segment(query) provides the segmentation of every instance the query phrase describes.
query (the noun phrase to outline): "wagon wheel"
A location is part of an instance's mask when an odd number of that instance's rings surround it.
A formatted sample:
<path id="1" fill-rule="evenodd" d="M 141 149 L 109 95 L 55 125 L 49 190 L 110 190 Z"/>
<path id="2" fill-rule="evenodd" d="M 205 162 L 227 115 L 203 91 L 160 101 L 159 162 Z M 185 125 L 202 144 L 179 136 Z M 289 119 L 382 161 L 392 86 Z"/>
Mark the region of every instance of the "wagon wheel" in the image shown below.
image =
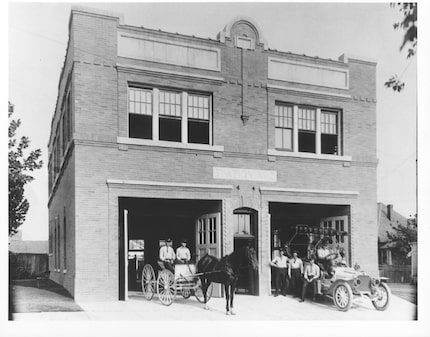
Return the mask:
<path id="1" fill-rule="evenodd" d="M 382 311 L 386 310 L 389 304 L 390 300 L 391 292 L 387 284 L 383 283 L 380 283 L 377 288 L 376 290 L 377 294 L 377 296 L 373 301 L 372 299 L 372 303 L 376 310 Z"/>
<path id="2" fill-rule="evenodd" d="M 339 282 L 335 287 L 333 293 L 333 299 L 334 303 L 338 310 L 346 312 L 350 309 L 352 305 L 353 295 L 351 287 L 348 283 L 344 282 Z"/>
<path id="3" fill-rule="evenodd" d="M 177 292 L 180 292 L 183 297 L 183 298 L 188 299 L 191 295 L 191 290 L 189 284 L 189 283 L 186 278 L 182 277 L 179 277 L 176 281 L 176 286 Z"/>
<path id="4" fill-rule="evenodd" d="M 172 272 L 168 270 L 163 270 L 158 274 L 157 285 L 157 292 L 159 299 L 163 305 L 170 306 L 174 300 L 176 296 L 176 282 L 174 276 Z"/>
<path id="5" fill-rule="evenodd" d="M 200 303 L 204 303 L 204 296 L 202 288 L 200 278 L 197 282 L 194 292 L 194 294 L 196 298 Z M 213 285 L 211 282 L 208 288 L 206 293 L 207 301 L 208 303 L 210 299 L 211 299 L 213 290 Z"/>
<path id="6" fill-rule="evenodd" d="M 151 300 L 153 297 L 155 293 L 155 287 L 156 279 L 154 270 L 152 266 L 148 264 L 146 264 L 143 269 L 142 272 L 141 282 L 142 286 L 142 291 L 144 295 L 144 296 L 147 300 Z"/>

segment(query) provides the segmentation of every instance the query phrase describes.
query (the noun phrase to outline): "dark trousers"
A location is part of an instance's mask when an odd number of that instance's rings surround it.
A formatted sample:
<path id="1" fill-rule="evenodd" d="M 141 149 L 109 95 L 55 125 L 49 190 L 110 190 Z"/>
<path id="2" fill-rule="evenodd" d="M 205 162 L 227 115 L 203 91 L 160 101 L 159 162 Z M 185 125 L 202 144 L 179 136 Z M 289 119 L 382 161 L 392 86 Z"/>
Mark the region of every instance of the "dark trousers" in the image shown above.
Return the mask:
<path id="1" fill-rule="evenodd" d="M 291 269 L 291 290 L 294 296 L 300 296 L 300 292 L 302 280 L 302 277 L 300 268 L 295 268 L 297 269 Z"/>
<path id="2" fill-rule="evenodd" d="M 317 279 L 313 279 L 310 282 L 305 279 L 303 280 L 302 293 L 301 299 L 304 301 L 306 293 L 307 288 L 310 283 L 313 287 L 313 291 L 312 298 L 315 298 L 315 295 L 317 291 L 316 287 L 317 285 Z"/>
<path id="3" fill-rule="evenodd" d="M 282 294 L 286 294 L 287 288 L 287 268 L 274 268 L 275 276 L 275 288 L 276 288 L 275 292 L 277 295 L 280 291 Z"/>
<path id="4" fill-rule="evenodd" d="M 171 271 L 174 275 L 175 272 L 174 265 L 166 261 L 162 261 L 160 260 L 159 259 L 158 264 L 162 270 L 166 269 Z"/>
<path id="5" fill-rule="evenodd" d="M 321 265 L 323 270 L 325 271 L 331 276 L 333 269 L 333 261 L 329 259 L 320 259 L 320 265 Z"/>

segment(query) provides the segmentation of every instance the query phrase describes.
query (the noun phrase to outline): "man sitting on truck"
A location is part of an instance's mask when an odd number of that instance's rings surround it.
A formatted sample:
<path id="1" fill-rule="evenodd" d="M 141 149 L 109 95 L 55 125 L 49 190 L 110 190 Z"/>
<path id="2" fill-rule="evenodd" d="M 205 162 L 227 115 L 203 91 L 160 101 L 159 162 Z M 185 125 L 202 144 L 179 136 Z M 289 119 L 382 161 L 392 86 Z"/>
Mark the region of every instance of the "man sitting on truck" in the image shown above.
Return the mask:
<path id="1" fill-rule="evenodd" d="M 328 238 L 324 238 L 321 243 L 321 247 L 317 249 L 317 253 L 318 261 L 322 266 L 329 276 L 332 276 L 334 272 L 332 266 L 333 266 L 333 262 L 338 256 L 338 252 L 333 252 L 329 247 L 329 240 Z"/>

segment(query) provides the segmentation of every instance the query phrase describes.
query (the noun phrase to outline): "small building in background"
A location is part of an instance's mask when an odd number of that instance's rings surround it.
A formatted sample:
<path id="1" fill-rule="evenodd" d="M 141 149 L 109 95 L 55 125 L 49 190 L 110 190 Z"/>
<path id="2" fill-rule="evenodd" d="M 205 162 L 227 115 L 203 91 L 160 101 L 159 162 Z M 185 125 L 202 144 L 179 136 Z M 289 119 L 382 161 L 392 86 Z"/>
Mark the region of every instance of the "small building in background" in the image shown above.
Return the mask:
<path id="1" fill-rule="evenodd" d="M 382 203 L 378 203 L 378 251 L 380 276 L 389 277 L 389 282 L 398 283 L 411 283 L 413 276 L 411 264 L 411 254 L 404 251 L 400 242 L 396 240 L 392 240 L 389 235 L 394 236 L 396 233 L 395 227 L 401 226 L 406 227 L 408 226 L 408 218 L 393 210 L 393 205 L 386 205 Z"/>
<path id="2" fill-rule="evenodd" d="M 9 239 L 9 252 L 11 276 L 12 279 L 19 279 L 34 278 L 38 275 L 48 272 L 48 240 L 39 241 L 27 240 L 22 240 L 22 232 L 20 231 Z"/>

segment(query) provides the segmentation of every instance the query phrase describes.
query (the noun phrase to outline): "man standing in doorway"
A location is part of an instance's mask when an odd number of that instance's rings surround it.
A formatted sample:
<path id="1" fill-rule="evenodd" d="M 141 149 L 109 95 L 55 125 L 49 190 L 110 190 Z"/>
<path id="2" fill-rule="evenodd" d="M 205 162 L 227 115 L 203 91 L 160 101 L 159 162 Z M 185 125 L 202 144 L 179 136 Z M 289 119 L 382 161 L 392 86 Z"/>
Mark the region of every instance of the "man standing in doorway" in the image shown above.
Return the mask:
<path id="1" fill-rule="evenodd" d="M 302 290 L 302 295 L 300 301 L 300 302 L 304 302 L 305 297 L 306 293 L 307 287 L 310 283 L 313 287 L 312 301 L 316 301 L 315 300 L 317 281 L 320 275 L 320 268 L 315 263 L 315 257 L 311 255 L 309 262 L 310 263 L 306 265 L 304 273 L 304 280 Z"/>
<path id="2" fill-rule="evenodd" d="M 300 291 L 303 273 L 303 264 L 302 260 L 298 257 L 298 253 L 299 252 L 295 251 L 293 252 L 293 256 L 290 260 L 290 263 L 289 276 L 291 280 L 291 290 L 293 294 L 294 297 L 299 297 L 300 295 Z"/>
<path id="3" fill-rule="evenodd" d="M 271 261 L 271 265 L 274 269 L 275 286 L 276 288 L 274 296 L 278 296 L 280 291 L 286 297 L 287 283 L 288 265 L 288 258 L 284 254 L 283 250 L 281 248 L 279 251 L 279 255 L 275 256 L 275 258 Z"/>
<path id="4" fill-rule="evenodd" d="M 173 264 L 176 256 L 174 251 L 172 247 L 172 241 L 169 237 L 165 243 L 165 245 L 160 248 L 159 255 L 159 259 L 158 263 L 162 270 L 167 269 L 174 273 L 174 266 Z"/>

